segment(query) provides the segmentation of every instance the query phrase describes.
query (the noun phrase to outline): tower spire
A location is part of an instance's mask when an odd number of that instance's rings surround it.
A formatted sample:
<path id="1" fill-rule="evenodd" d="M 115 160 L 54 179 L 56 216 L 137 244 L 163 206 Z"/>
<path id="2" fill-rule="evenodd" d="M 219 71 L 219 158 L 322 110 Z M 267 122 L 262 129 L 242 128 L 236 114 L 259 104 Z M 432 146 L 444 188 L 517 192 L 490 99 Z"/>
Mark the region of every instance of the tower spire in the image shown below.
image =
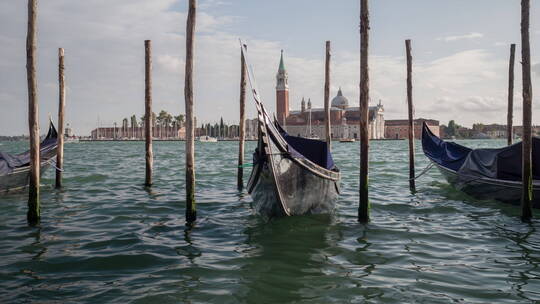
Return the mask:
<path id="1" fill-rule="evenodd" d="M 284 61 L 283 58 L 283 50 L 281 50 L 281 55 L 279 69 L 278 71 L 285 71 Z"/>
<path id="2" fill-rule="evenodd" d="M 276 77 L 276 108 L 277 116 L 279 121 L 282 125 L 285 123 L 285 119 L 289 116 L 289 95 L 288 78 L 288 74 L 285 69 L 283 57 L 283 50 L 281 50 L 281 54 L 279 68 Z"/>

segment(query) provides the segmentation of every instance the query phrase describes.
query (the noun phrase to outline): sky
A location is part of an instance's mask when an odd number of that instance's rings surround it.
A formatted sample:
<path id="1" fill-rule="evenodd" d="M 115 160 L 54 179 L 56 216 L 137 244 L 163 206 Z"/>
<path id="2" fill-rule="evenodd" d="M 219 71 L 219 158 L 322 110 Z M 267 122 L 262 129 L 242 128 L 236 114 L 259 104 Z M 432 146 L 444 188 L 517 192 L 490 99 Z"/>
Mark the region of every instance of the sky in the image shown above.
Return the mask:
<path id="1" fill-rule="evenodd" d="M 382 101 L 386 119 L 406 119 L 406 86 L 405 39 L 412 39 L 413 65 L 413 94 L 416 117 L 436 119 L 446 124 L 450 119 L 469 127 L 474 123 L 506 123 L 509 48 L 511 43 L 517 43 L 516 53 L 514 125 L 521 125 L 521 91 L 520 0 L 371 0 L 370 5 L 371 22 L 370 41 L 370 92 L 372 105 Z M 134 114 L 141 118 L 144 112 L 144 40 L 151 39 L 153 46 L 153 109 L 157 112 L 162 109 L 176 115 L 184 112 L 184 73 L 187 0 L 39 0 L 38 19 L 38 92 L 41 132 L 45 133 L 49 114 L 56 121 L 58 106 L 57 54 L 59 46 L 65 49 L 67 95 L 66 100 L 66 120 L 77 135 L 87 136 L 97 126 L 108 126 Z M 323 107 L 325 40 L 332 42 L 331 97 L 341 87 L 351 106 L 359 106 L 359 0 L 199 0 L 195 38 L 194 107 L 198 122 L 217 122 L 222 117 L 228 123 L 239 123 L 240 37 L 248 44 L 249 56 L 264 104 L 272 113 L 275 109 L 275 78 L 282 48 L 289 79 L 291 110 L 299 109 L 302 97 L 310 98 L 315 107 Z M 27 0 L 1 0 L 0 8 L 0 135 L 28 134 L 27 115 L 28 107 L 26 67 Z M 531 0 L 531 43 L 533 94 L 533 124 L 540 124 L 540 54 L 537 47 L 540 40 L 540 3 Z M 247 116 L 254 117 L 256 107 L 248 95 Z"/>

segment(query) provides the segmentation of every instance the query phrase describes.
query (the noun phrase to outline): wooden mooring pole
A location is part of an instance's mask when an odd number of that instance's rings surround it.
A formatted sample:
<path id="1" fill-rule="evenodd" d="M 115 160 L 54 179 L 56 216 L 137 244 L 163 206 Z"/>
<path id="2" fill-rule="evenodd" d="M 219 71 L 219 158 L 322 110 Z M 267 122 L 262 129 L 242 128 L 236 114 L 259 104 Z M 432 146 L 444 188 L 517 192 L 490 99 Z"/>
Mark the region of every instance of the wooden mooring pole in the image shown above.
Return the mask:
<path id="1" fill-rule="evenodd" d="M 59 74 L 59 98 L 58 121 L 57 158 L 56 165 L 56 182 L 55 187 L 58 189 L 62 187 L 62 177 L 63 163 L 64 141 L 64 128 L 65 88 L 64 61 L 64 49 L 60 47 L 58 52 L 59 64 L 58 68 Z"/>
<path id="2" fill-rule="evenodd" d="M 532 115 L 532 90 L 531 77 L 530 54 L 529 29 L 530 12 L 530 0 L 521 0 L 521 25 L 522 59 L 523 111 L 523 135 L 522 140 L 523 144 L 522 155 L 522 206 L 522 211 L 521 216 L 523 221 L 530 221 L 532 214 L 531 203 L 533 194 L 532 189 L 532 149 L 531 145 L 532 141 L 531 125 Z"/>
<path id="3" fill-rule="evenodd" d="M 27 218 L 29 225 L 34 225 L 38 223 L 40 219 L 40 202 L 39 198 L 40 182 L 40 160 L 39 115 L 37 88 L 36 68 L 37 58 L 37 0 L 28 0 L 28 27 L 26 47 L 27 53 L 27 71 L 28 93 L 29 128 L 30 148 L 30 165 L 29 188 L 28 209 Z"/>
<path id="4" fill-rule="evenodd" d="M 405 41 L 406 48 L 407 66 L 407 91 L 408 113 L 408 117 L 409 157 L 409 181 L 410 189 L 413 193 L 415 190 L 415 160 L 414 149 L 414 123 L 413 116 L 414 110 L 413 106 L 412 85 L 412 66 L 411 43 L 409 39 Z"/>
<path id="5" fill-rule="evenodd" d="M 507 144 L 512 146 L 513 138 L 513 106 L 514 84 L 514 73 L 515 51 L 515 44 L 511 44 L 510 50 L 509 69 L 509 75 L 508 98 L 508 102 L 507 125 Z"/>
<path id="6" fill-rule="evenodd" d="M 240 91 L 240 111 L 239 134 L 239 148 L 238 161 L 237 182 L 237 186 L 238 190 L 243 190 L 243 167 L 244 163 L 245 129 L 245 108 L 246 86 L 246 65 L 244 56 L 242 48 L 241 50 L 241 68 Z"/>
<path id="7" fill-rule="evenodd" d="M 185 75 L 185 86 L 184 90 L 185 98 L 186 122 L 186 147 L 185 151 L 186 155 L 186 220 L 189 223 L 196 221 L 195 183 L 194 152 L 194 126 L 193 99 L 193 67 L 194 37 L 196 18 L 196 0 L 189 0 L 189 6 L 186 30 L 186 52 Z"/>
<path id="8" fill-rule="evenodd" d="M 369 68 L 368 64 L 369 36 L 369 19 L 368 0 L 361 0 L 360 17 L 360 33 L 361 37 L 360 56 L 360 141 L 360 180 L 359 199 L 358 220 L 363 223 L 369 222 L 369 207 L 368 184 L 368 171 L 369 149 L 368 117 L 369 107 Z"/>
<path id="9" fill-rule="evenodd" d="M 146 162 L 145 179 L 145 186 L 149 188 L 152 184 L 153 158 L 152 139 L 153 135 L 152 108 L 152 62 L 152 46 L 150 40 L 145 40 L 145 124 L 145 145 L 146 151 L 145 158 Z"/>
<path id="10" fill-rule="evenodd" d="M 329 96 L 330 86 L 330 71 L 331 49 L 331 42 L 326 40 L 326 48 L 325 71 L 325 77 L 324 96 L 325 118 L 325 131 L 327 147 L 328 151 L 332 150 L 331 149 L 331 124 Z"/>

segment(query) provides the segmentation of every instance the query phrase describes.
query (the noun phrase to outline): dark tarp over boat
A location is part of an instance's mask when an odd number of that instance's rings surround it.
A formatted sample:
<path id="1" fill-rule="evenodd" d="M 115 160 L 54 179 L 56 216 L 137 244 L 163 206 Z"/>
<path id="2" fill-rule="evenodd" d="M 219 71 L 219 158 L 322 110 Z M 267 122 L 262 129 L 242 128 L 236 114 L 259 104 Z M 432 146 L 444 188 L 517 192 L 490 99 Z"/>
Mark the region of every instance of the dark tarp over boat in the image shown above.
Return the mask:
<path id="1" fill-rule="evenodd" d="M 30 156 L 30 151 L 18 154 L 11 154 L 0 152 L 0 193 L 19 189 L 28 185 Z M 41 168 L 40 173 L 42 174 L 56 155 L 57 143 L 57 132 L 52 122 L 51 121 L 47 135 L 44 140 L 40 144 L 40 156 Z"/>
<path id="2" fill-rule="evenodd" d="M 294 157 L 307 159 L 328 170 L 332 170 L 336 168 L 331 154 L 326 143 L 322 141 L 318 140 L 294 136 L 289 135 L 275 120 L 275 126 L 278 130 L 280 134 L 288 144 L 288 152 Z"/>
<path id="3" fill-rule="evenodd" d="M 292 136 L 288 134 L 279 124 L 276 119 L 271 119 L 261 101 L 255 84 L 251 68 L 248 64 L 248 75 L 258 114 L 258 144 L 254 154 L 254 165 L 247 185 L 248 191 L 253 198 L 253 205 L 256 212 L 266 218 L 294 215 L 329 213 L 333 211 L 339 191 L 340 174 L 339 170 L 335 165 L 326 143 L 322 141 Z M 247 57 L 246 50 L 243 46 L 243 53 Z"/>
<path id="4" fill-rule="evenodd" d="M 522 163 L 522 146 L 521 142 L 506 147 L 493 149 L 473 149 L 451 142 L 447 142 L 437 137 L 424 122 L 422 134 L 422 145 L 424 153 L 458 189 L 481 199 L 494 199 L 515 204 L 519 204 L 521 197 Z M 533 204 L 534 208 L 540 208 L 540 163 L 540 138 L 533 138 L 532 147 L 533 171 Z"/>

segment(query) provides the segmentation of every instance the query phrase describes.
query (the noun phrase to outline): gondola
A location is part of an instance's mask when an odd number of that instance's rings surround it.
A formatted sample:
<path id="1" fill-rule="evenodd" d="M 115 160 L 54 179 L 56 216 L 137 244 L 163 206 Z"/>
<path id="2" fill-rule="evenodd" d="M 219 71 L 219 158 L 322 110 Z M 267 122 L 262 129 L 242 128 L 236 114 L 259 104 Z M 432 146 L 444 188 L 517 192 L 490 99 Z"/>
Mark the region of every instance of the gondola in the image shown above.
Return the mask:
<path id="1" fill-rule="evenodd" d="M 247 189 L 253 199 L 253 205 L 255 212 L 268 219 L 278 217 L 311 214 L 330 213 L 334 210 L 336 200 L 339 194 L 340 172 L 334 163 L 327 145 L 324 141 L 293 136 L 289 135 L 280 125 L 275 117 L 271 118 L 261 101 L 255 84 L 251 68 L 248 64 L 248 75 L 258 115 L 258 144 L 253 155 L 254 165 L 247 184 Z M 242 46 L 244 55 L 247 63 L 247 50 Z"/>
<path id="2" fill-rule="evenodd" d="M 28 186 L 30 170 L 30 151 L 15 155 L 1 152 L 0 153 L 0 194 L 4 194 L 10 192 L 22 189 Z M 53 161 L 56 156 L 57 146 L 57 132 L 51 120 L 47 135 L 40 144 L 40 174 L 43 174 Z"/>
<path id="3" fill-rule="evenodd" d="M 516 205 L 520 204 L 522 189 L 522 173 L 521 160 L 522 146 L 521 142 L 506 147 L 493 149 L 471 149 L 453 142 L 449 142 L 439 139 L 424 122 L 422 133 L 422 145 L 424 154 L 440 171 L 454 187 L 477 199 L 492 199 Z M 540 208 L 540 138 L 533 138 L 532 144 L 533 164 L 533 200 L 532 204 L 534 208 Z"/>

